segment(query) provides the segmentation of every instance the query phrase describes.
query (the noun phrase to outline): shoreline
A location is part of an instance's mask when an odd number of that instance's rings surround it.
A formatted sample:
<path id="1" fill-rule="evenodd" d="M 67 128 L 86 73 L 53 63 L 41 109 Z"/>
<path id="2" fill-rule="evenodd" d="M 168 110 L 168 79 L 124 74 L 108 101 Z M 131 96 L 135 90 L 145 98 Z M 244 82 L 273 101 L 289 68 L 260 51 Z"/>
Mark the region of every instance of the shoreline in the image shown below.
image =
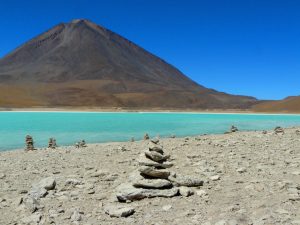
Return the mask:
<path id="1" fill-rule="evenodd" d="M 163 140 L 172 140 L 188 138 L 205 137 L 214 136 L 218 137 L 219 136 L 234 134 L 235 132 L 231 133 L 227 133 L 229 134 L 223 133 L 219 133 L 203 134 L 191 135 L 187 135 L 172 137 L 161 137 L 158 139 Z M 101 145 L 120 145 L 128 143 L 139 143 L 147 141 L 142 139 L 140 140 L 136 140 L 133 142 L 129 141 L 131 140 L 123 141 L 115 141 L 99 142 L 87 143 L 87 145 L 91 147 L 95 147 Z M 11 152 L 26 152 L 24 148 L 19 148 L 15 149 L 11 149 L 5 150 L 0 151 L 0 157 L 2 153 Z M 262 130 L 240 130 L 236 133 L 244 134 L 247 133 L 258 133 L 264 131 Z M 36 149 L 32 151 L 28 151 L 30 152 L 45 151 L 49 151 L 53 150 L 46 147 L 36 147 Z M 73 148 L 75 147 L 74 143 L 73 145 L 60 145 L 55 149 L 64 149 Z M 288 130 L 295 129 L 299 129 L 300 131 L 300 126 L 292 126 L 288 127 L 281 127 L 284 129 Z M 273 128 L 272 130 L 265 130 L 268 132 L 273 132 Z"/>
<path id="2" fill-rule="evenodd" d="M 0 108 L 0 113 L 6 113 L 10 112 L 15 113 L 27 113 L 25 112 L 32 113 L 150 113 L 148 114 L 155 113 L 172 113 L 177 114 L 175 113 L 186 114 L 209 114 L 232 115 L 293 115 L 297 116 L 298 114 L 300 117 L 300 113 L 294 112 L 266 112 L 246 111 L 242 111 L 236 110 L 238 111 L 230 110 L 161 110 L 134 110 L 117 110 L 109 109 L 105 110 L 101 109 L 94 110 L 94 109 L 77 109 L 54 108 L 56 109 L 48 108 L 39 108 L 35 110 L 31 108 L 24 109 L 18 108 L 13 108 L 15 109 L 5 110 L 1 110 Z"/>
<path id="3" fill-rule="evenodd" d="M 108 113 L 118 112 L 122 113 L 123 112 L 152 113 L 173 113 L 171 112 L 180 113 L 201 113 L 206 114 L 204 113 L 213 114 L 263 114 L 274 115 L 272 114 L 279 115 L 300 115 L 300 112 L 296 111 L 257 111 L 249 109 L 206 109 L 184 108 L 185 109 L 177 108 L 161 108 L 157 107 L 151 108 L 129 108 L 123 107 L 125 108 L 119 107 L 26 107 L 22 108 L 8 107 L 0 107 L 0 112 L 96 112 L 110 112 Z"/>

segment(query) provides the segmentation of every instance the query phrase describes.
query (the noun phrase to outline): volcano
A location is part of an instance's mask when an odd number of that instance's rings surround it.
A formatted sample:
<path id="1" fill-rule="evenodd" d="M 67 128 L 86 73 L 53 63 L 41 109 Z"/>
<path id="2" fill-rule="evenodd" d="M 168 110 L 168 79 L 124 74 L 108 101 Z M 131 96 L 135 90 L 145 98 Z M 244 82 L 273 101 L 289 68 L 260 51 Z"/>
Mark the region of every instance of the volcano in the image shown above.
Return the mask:
<path id="1" fill-rule="evenodd" d="M 258 101 L 253 97 L 233 95 L 216 91 L 200 85 L 190 79 L 177 69 L 163 60 L 128 40 L 115 33 L 88 20 L 82 19 L 77 19 L 67 23 L 59 24 L 19 47 L 0 60 L 0 107 L 114 107 L 137 108 L 170 108 L 181 109 L 186 108 L 209 109 L 247 109 Z"/>

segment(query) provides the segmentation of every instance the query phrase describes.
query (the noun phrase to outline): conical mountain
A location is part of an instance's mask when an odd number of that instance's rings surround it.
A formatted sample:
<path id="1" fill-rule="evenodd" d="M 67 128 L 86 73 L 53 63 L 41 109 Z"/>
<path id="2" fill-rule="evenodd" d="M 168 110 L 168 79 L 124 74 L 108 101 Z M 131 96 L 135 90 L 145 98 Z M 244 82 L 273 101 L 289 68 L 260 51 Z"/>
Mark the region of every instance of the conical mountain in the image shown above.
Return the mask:
<path id="1" fill-rule="evenodd" d="M 194 82 L 174 67 L 126 39 L 113 32 L 86 20 L 80 19 L 66 23 L 62 23 L 24 44 L 0 60 L 0 107 L 32 107 L 36 106 L 47 107 L 72 106 L 103 107 L 150 107 L 173 108 L 245 108 L 257 101 L 250 97 L 229 95 L 206 88 Z"/>

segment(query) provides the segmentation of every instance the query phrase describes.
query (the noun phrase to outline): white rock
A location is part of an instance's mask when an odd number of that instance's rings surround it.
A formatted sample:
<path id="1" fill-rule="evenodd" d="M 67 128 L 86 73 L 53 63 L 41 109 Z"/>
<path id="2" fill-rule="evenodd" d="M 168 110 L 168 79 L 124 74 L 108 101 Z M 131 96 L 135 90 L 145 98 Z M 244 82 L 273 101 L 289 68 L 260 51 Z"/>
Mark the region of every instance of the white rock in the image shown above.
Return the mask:
<path id="1" fill-rule="evenodd" d="M 218 175 L 213 175 L 215 176 L 212 176 L 211 175 L 210 180 L 215 181 L 220 180 L 220 176 Z"/>
<path id="2" fill-rule="evenodd" d="M 180 195 L 185 196 L 183 197 L 188 197 L 194 194 L 193 190 L 190 189 L 190 188 L 183 186 L 184 187 L 180 187 L 179 190 Z"/>
<path id="3" fill-rule="evenodd" d="M 165 205 L 161 208 L 165 211 L 169 211 L 172 207 L 172 205 Z"/>
<path id="4" fill-rule="evenodd" d="M 118 205 L 111 204 L 106 206 L 105 206 L 104 210 L 106 214 L 110 215 L 112 217 L 127 217 L 131 215 L 135 212 L 135 209 L 133 207 Z"/>

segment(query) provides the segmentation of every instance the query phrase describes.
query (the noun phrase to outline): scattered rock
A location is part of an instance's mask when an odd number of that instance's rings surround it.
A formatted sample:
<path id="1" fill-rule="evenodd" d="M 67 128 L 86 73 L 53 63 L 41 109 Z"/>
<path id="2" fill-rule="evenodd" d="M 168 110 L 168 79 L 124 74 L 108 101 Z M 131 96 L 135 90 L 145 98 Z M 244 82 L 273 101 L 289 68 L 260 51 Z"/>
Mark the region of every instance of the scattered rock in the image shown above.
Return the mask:
<path id="1" fill-rule="evenodd" d="M 111 204 L 106 206 L 105 206 L 104 210 L 106 214 L 110 215 L 112 217 L 127 217 L 133 214 L 134 214 L 135 210 L 133 207 L 117 205 L 113 205 Z"/>
<path id="2" fill-rule="evenodd" d="M 181 196 L 188 197 L 194 194 L 194 193 L 190 188 L 183 186 L 179 188 L 179 193 Z"/>

